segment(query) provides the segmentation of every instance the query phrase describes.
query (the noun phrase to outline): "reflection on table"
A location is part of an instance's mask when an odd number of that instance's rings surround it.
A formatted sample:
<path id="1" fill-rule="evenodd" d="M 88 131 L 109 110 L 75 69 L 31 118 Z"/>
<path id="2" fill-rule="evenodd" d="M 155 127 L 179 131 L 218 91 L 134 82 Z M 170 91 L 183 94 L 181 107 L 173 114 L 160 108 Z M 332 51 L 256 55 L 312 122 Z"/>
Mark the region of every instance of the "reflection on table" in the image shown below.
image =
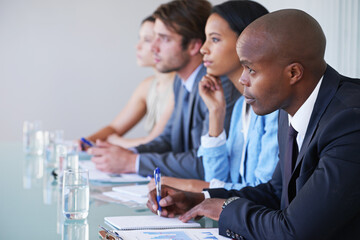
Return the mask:
<path id="1" fill-rule="evenodd" d="M 112 184 L 90 184 L 90 206 L 89 215 L 86 219 L 81 221 L 65 220 L 62 210 L 61 176 L 55 171 L 53 167 L 47 167 L 45 157 L 34 155 L 24 155 L 21 143 L 0 143 L 0 157 L 2 165 L 0 169 L 0 189 L 1 193 L 0 216 L 0 239 L 12 239 L 15 232 L 22 231 L 28 239 L 52 239 L 83 240 L 98 239 L 98 225 L 104 225 L 104 217 L 108 216 L 133 215 L 146 215 L 153 214 L 143 205 L 123 202 L 108 198 L 101 192 L 110 191 L 116 185 Z"/>

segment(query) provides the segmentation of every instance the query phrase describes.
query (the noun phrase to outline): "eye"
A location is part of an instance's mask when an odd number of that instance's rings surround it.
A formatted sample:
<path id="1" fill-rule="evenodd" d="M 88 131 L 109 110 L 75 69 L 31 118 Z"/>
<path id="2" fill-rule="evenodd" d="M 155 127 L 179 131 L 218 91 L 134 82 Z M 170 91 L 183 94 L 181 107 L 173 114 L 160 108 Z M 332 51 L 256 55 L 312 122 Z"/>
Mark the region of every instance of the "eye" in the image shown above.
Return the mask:
<path id="1" fill-rule="evenodd" d="M 169 37 L 167 36 L 161 36 L 161 40 L 165 42 L 168 42 L 169 41 Z"/>
<path id="2" fill-rule="evenodd" d="M 144 41 L 148 43 L 152 42 L 152 39 L 148 38 L 145 38 Z"/>
<path id="3" fill-rule="evenodd" d="M 251 74 L 256 72 L 251 68 L 247 66 L 245 67 L 249 70 L 247 71 Z"/>
<path id="4" fill-rule="evenodd" d="M 220 41 L 220 39 L 215 37 L 210 38 L 212 39 L 212 42 L 216 43 Z"/>

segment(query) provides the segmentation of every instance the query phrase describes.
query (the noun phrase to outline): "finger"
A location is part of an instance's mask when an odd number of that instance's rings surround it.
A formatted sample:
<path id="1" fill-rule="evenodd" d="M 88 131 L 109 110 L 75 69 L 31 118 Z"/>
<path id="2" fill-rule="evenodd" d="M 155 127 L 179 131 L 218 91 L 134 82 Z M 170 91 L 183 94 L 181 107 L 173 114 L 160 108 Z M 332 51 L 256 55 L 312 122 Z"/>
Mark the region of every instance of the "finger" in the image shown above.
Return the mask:
<path id="1" fill-rule="evenodd" d="M 87 153 L 91 155 L 100 156 L 104 155 L 107 151 L 109 149 L 105 148 L 96 147 L 92 147 L 88 149 L 87 152 Z"/>
<path id="2" fill-rule="evenodd" d="M 193 218 L 198 217 L 198 208 L 197 206 L 193 208 L 183 214 L 184 215 L 179 216 L 179 219 L 183 222 L 187 222 Z"/>
<path id="3" fill-rule="evenodd" d="M 153 209 L 153 205 L 150 201 L 149 199 L 147 203 L 148 204 L 146 204 L 149 210 L 150 210 L 154 213 L 156 214 L 156 210 Z"/>
<path id="4" fill-rule="evenodd" d="M 105 141 L 103 141 L 99 139 L 97 139 L 96 142 L 96 146 L 99 147 L 110 147 L 111 145 L 111 144 Z"/>
<path id="5" fill-rule="evenodd" d="M 207 74 L 207 77 L 209 81 L 211 81 L 212 86 L 214 91 L 217 90 L 219 90 L 221 87 L 221 82 L 220 78 L 209 74 Z"/>
<path id="6" fill-rule="evenodd" d="M 151 206 L 149 207 L 151 210 L 156 212 L 158 208 L 158 206 L 156 198 L 156 191 L 154 190 L 152 191 L 150 191 L 148 195 L 148 201 L 150 205 L 151 203 Z"/>
<path id="7" fill-rule="evenodd" d="M 173 197 L 168 195 L 168 196 L 165 197 L 160 200 L 159 203 L 161 207 L 167 207 L 173 205 L 175 202 L 173 198 Z"/>

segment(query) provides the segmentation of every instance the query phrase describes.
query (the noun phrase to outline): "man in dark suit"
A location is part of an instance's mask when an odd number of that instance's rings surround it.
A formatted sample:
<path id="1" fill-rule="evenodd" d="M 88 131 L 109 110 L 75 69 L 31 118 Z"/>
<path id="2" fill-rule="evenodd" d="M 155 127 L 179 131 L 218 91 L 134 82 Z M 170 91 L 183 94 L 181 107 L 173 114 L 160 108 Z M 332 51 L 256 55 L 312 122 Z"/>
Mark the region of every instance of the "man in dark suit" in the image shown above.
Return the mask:
<path id="1" fill-rule="evenodd" d="M 103 142 L 98 142 L 96 148 L 89 149 L 89 153 L 95 156 L 91 159 L 101 171 L 120 173 L 125 172 L 136 172 L 145 176 L 152 174 L 155 168 L 159 167 L 164 175 L 183 178 L 203 179 L 204 173 L 201 158 L 197 157 L 196 152 L 200 145 L 200 139 L 208 130 L 208 110 L 198 92 L 198 83 L 206 73 L 206 69 L 203 65 L 200 49 L 205 39 L 204 31 L 206 22 L 211 10 L 211 4 L 205 0 L 192 1 L 188 0 L 180 0 L 160 5 L 153 15 L 156 19 L 154 29 L 156 37 L 152 45 L 157 70 L 161 72 L 169 72 L 176 71 L 177 75 L 174 81 L 174 90 L 175 104 L 174 111 L 162 134 L 151 142 L 137 147 L 132 151 Z M 228 131 L 233 105 L 240 95 L 233 85 L 227 78 L 223 78 L 222 82 L 226 98 L 227 107 L 224 128 Z"/>
<path id="2" fill-rule="evenodd" d="M 261 17 L 246 28 L 238 39 L 237 51 L 244 68 L 240 81 L 244 84 L 244 97 L 257 114 L 266 114 L 278 109 L 282 109 L 279 118 L 279 162 L 272 178 L 269 182 L 255 187 L 248 187 L 241 190 L 208 189 L 205 193 L 189 193 L 163 186 L 160 204 L 163 208 L 162 215 L 170 217 L 180 213 L 182 222 L 198 216 L 206 216 L 219 221 L 219 234 L 238 239 L 359 239 L 360 233 L 360 80 L 347 78 L 341 75 L 324 62 L 324 56 L 326 40 L 320 25 L 309 15 L 299 10 L 280 10 Z M 153 190 L 147 206 L 154 211 L 158 208 Z"/>

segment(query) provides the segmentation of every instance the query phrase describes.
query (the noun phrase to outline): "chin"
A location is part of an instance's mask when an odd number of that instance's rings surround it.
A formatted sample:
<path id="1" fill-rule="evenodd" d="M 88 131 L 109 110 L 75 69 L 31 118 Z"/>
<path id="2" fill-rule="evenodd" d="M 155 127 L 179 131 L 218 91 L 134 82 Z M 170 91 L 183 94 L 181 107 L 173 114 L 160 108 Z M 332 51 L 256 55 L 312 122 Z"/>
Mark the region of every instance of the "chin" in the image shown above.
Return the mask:
<path id="1" fill-rule="evenodd" d="M 207 73 L 214 76 L 219 76 L 224 75 L 218 71 L 214 70 L 210 68 L 207 68 Z"/>

